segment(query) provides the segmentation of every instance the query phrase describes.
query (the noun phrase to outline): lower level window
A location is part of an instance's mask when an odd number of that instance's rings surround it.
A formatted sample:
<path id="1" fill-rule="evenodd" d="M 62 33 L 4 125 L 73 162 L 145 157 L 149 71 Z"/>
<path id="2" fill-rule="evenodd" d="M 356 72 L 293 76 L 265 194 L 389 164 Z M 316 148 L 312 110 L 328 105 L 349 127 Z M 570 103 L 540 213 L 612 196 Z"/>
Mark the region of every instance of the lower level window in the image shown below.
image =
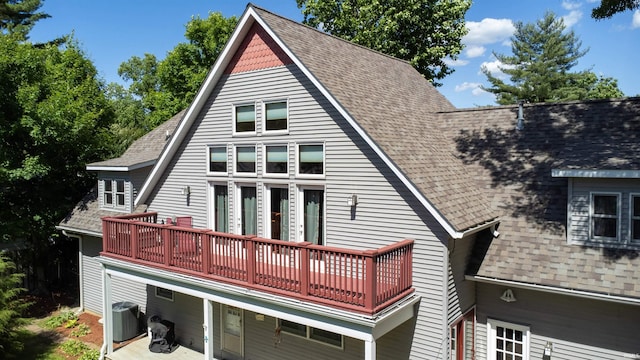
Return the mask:
<path id="1" fill-rule="evenodd" d="M 619 205 L 619 195 L 615 194 L 592 194 L 591 230 L 592 238 L 596 239 L 613 240 L 618 240 Z"/>
<path id="2" fill-rule="evenodd" d="M 529 359 L 529 328 L 525 326 L 489 319 L 488 322 L 488 360 L 520 360 Z"/>
<path id="3" fill-rule="evenodd" d="M 290 321 L 280 319 L 278 325 L 283 333 L 284 332 L 302 337 L 333 346 L 343 348 L 343 336 L 339 334 L 324 330 L 307 326 Z"/>

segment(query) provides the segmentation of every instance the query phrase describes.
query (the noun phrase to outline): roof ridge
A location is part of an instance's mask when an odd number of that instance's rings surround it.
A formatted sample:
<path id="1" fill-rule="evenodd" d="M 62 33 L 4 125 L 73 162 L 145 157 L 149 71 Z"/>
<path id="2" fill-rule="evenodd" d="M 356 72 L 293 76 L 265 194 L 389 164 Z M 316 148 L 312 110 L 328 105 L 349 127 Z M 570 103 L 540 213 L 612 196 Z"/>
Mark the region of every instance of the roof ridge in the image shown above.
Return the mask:
<path id="1" fill-rule="evenodd" d="M 371 52 L 406 64 L 412 66 L 410 62 L 406 60 L 387 54 L 378 50 L 372 49 L 368 47 L 328 33 L 324 32 L 319 29 L 310 26 L 302 22 L 298 22 L 278 14 L 272 12 L 268 10 L 256 5 L 252 3 L 249 3 L 248 6 L 262 11 L 279 18 L 294 24 L 298 26 L 302 26 L 319 33 L 325 36 L 327 36 L 346 43 L 350 45 L 358 47 Z"/>

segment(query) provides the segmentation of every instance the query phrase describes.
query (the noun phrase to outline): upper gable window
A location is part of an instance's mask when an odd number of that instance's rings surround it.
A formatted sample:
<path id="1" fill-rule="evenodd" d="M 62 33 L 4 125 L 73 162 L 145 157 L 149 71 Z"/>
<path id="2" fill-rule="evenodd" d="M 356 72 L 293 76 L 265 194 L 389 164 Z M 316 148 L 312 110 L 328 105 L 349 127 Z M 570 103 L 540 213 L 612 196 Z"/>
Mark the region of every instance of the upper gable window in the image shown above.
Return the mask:
<path id="1" fill-rule="evenodd" d="M 591 197 L 591 237 L 595 240 L 619 240 L 619 230 L 620 198 L 619 194 L 613 194 L 593 193 Z"/>
<path id="2" fill-rule="evenodd" d="M 125 181 L 121 180 L 103 179 L 103 206 L 110 208 L 125 208 Z"/>
<path id="3" fill-rule="evenodd" d="M 631 195 L 631 241 L 640 242 L 640 194 Z"/>
<path id="4" fill-rule="evenodd" d="M 275 102 L 265 103 L 265 128 L 264 128 L 266 132 L 277 131 L 284 131 L 288 130 L 288 109 L 286 100 L 279 102 Z"/>
<path id="5" fill-rule="evenodd" d="M 209 148 L 209 172 L 223 173 L 227 173 L 227 150 L 226 146 L 213 146 Z"/>
<path id="6" fill-rule="evenodd" d="M 234 106 L 234 127 L 235 133 L 254 133 L 256 130 L 256 125 L 255 104 L 250 105 Z"/>
<path id="7" fill-rule="evenodd" d="M 265 172 L 268 174 L 288 174 L 288 149 L 287 145 L 268 145 L 265 147 L 266 155 L 266 161 Z"/>
<path id="8" fill-rule="evenodd" d="M 299 145 L 298 152 L 298 174 L 303 175 L 324 175 L 324 145 Z"/>
<path id="9" fill-rule="evenodd" d="M 255 146 L 237 146 L 236 149 L 236 173 L 247 173 L 256 174 L 256 150 Z"/>

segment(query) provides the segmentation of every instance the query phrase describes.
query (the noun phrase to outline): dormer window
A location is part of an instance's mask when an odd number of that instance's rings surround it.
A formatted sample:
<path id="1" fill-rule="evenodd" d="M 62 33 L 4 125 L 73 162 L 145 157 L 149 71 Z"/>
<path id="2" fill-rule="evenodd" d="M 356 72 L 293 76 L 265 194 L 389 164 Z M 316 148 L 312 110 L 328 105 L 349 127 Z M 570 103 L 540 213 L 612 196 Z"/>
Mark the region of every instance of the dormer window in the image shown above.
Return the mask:
<path id="1" fill-rule="evenodd" d="M 265 103 L 265 126 L 264 128 L 266 132 L 271 132 L 282 131 L 286 132 L 288 129 L 288 110 L 286 100 L 281 102 L 275 102 Z"/>
<path id="2" fill-rule="evenodd" d="M 592 193 L 591 234 L 592 239 L 599 240 L 610 240 L 614 241 L 618 240 L 619 216 L 619 206 L 620 198 L 619 194 L 612 194 Z"/>
<path id="3" fill-rule="evenodd" d="M 103 203 L 104 207 L 111 208 L 125 208 L 125 181 L 120 179 L 103 179 Z"/>
<path id="4" fill-rule="evenodd" d="M 631 241 L 636 242 L 640 242 L 640 194 L 632 194 L 631 197 Z"/>

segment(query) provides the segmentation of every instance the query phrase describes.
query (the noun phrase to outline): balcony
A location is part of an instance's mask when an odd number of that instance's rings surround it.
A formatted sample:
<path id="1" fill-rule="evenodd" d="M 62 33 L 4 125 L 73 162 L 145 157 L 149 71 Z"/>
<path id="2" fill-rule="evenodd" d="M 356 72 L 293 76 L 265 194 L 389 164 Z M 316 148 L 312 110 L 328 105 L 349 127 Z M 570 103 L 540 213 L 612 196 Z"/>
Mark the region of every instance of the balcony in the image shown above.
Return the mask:
<path id="1" fill-rule="evenodd" d="M 412 281 L 412 262 L 413 240 L 406 240 L 375 250 L 362 251 L 268 239 L 217 232 L 207 229 L 201 229 L 157 223 L 157 213 L 147 213 L 103 218 L 103 251 L 100 255 L 134 263 L 271 293 L 370 315 L 374 314 L 413 292 Z"/>

